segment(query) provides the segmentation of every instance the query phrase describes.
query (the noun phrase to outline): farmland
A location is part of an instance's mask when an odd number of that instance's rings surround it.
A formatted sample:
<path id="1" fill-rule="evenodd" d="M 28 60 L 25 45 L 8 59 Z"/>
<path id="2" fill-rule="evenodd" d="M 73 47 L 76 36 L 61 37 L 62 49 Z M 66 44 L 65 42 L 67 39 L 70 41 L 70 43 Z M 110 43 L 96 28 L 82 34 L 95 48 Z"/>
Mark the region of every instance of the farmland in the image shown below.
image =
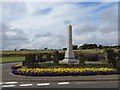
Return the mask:
<path id="1" fill-rule="evenodd" d="M 36 53 L 51 53 L 57 50 L 32 50 L 18 51 L 14 51 L 10 50 L 12 51 L 0 51 L 0 55 L 4 56 L 5 54 L 5 56 L 9 55 L 7 56 L 12 55 L 22 55 Z M 75 52 L 86 53 L 102 53 L 106 50 L 102 49 L 86 49 L 84 50 L 74 50 Z M 58 50 L 60 53 L 64 53 L 66 51 L 64 50 Z M 116 49 L 116 51 L 117 51 L 117 50 Z"/>

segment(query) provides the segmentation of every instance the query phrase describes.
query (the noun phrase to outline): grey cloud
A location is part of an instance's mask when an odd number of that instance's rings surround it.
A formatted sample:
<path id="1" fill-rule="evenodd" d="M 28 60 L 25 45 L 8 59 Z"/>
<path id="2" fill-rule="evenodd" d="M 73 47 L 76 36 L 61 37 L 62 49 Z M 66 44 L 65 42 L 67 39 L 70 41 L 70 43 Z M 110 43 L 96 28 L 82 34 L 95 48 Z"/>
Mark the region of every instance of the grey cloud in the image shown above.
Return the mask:
<path id="1" fill-rule="evenodd" d="M 116 9 L 115 11 L 116 6 L 115 8 L 113 7 L 111 8 L 104 9 L 104 10 L 99 12 L 96 17 L 97 17 L 96 20 L 97 18 L 96 22 L 97 21 L 96 23 L 91 25 L 89 23 L 88 25 L 86 24 L 80 28 L 76 28 L 75 34 L 79 37 L 76 42 L 80 42 L 80 44 L 83 44 L 87 42 L 88 43 L 93 43 L 107 45 L 113 45 L 118 43 L 118 35 L 117 37 L 118 33 L 118 16 L 117 12 L 118 13 Z M 90 34 L 93 36 L 88 39 L 87 37 L 89 33 Z M 83 41 L 82 39 L 79 39 L 83 37 L 82 35 L 86 33 L 86 36 L 84 35 Z"/>
<path id="2" fill-rule="evenodd" d="M 97 38 L 97 42 L 98 44 L 109 45 L 114 45 L 118 43 L 118 38 L 117 31 L 116 33 L 112 33 L 106 34 L 100 37 L 95 37 Z"/>
<path id="3" fill-rule="evenodd" d="M 63 46 L 65 46 L 66 43 L 65 42 L 67 42 L 65 41 L 66 38 L 65 38 L 66 37 L 60 34 L 53 34 L 51 33 L 50 35 L 47 33 L 45 35 L 43 34 L 44 35 L 40 34 L 40 35 L 37 35 L 37 38 L 35 34 L 35 38 L 34 39 L 35 39 L 35 43 L 34 42 L 32 47 L 35 47 L 39 49 L 42 48 L 42 49 L 46 47 L 50 48 L 55 49 L 55 48 L 63 48 Z M 41 37 L 42 36 L 42 37 Z M 44 37 L 45 36 L 45 37 Z"/>
<path id="4" fill-rule="evenodd" d="M 100 29 L 101 33 L 104 34 L 108 34 L 113 32 L 117 32 L 118 30 L 118 29 L 117 25 L 109 25 L 107 26 L 106 26 Z"/>
<path id="5" fill-rule="evenodd" d="M 99 19 L 100 23 L 104 23 L 105 26 L 107 23 L 107 26 L 117 26 L 118 22 L 118 10 L 116 9 L 118 9 L 117 5 L 116 7 L 112 7 L 104 10 L 102 12 L 98 13 L 98 18 L 99 16 L 98 21 Z"/>
<path id="6" fill-rule="evenodd" d="M 113 22 L 116 22 L 117 24 L 118 17 L 117 16 L 118 14 L 117 7 L 113 7 L 113 8 L 106 9 L 98 14 L 100 20 L 104 22 L 104 23 L 107 22 L 111 22 L 109 21 Z"/>
<path id="7" fill-rule="evenodd" d="M 64 35 L 60 34 L 55 34 L 57 35 L 53 35 L 51 39 L 53 43 L 55 43 L 57 47 L 63 47 L 66 43 L 66 37 Z"/>
<path id="8" fill-rule="evenodd" d="M 65 20 L 63 21 L 65 25 L 68 24 L 72 23 L 71 22 L 70 20 Z"/>
<path id="9" fill-rule="evenodd" d="M 79 27 L 75 30 L 75 34 L 78 35 L 80 35 L 86 33 L 90 33 L 98 31 L 99 27 L 94 25 L 95 26 L 92 25 L 86 24 L 80 28 Z"/>
<path id="10" fill-rule="evenodd" d="M 88 34 L 87 34 L 83 36 L 80 35 L 79 38 L 78 38 L 75 40 L 74 40 L 77 45 L 83 44 L 86 43 L 95 43 L 99 45 L 101 44 L 104 45 L 113 45 L 118 43 L 117 38 L 117 34 L 116 36 L 117 33 L 114 34 L 114 33 L 105 34 L 101 35 L 95 35 L 95 33 L 90 33 Z M 89 36 L 90 35 L 90 37 L 86 37 Z"/>
<path id="11" fill-rule="evenodd" d="M 15 48 L 19 49 L 23 47 L 25 47 L 23 46 L 29 43 L 29 41 L 25 34 L 22 30 L 18 29 L 10 29 L 10 27 L 5 24 L 2 24 L 3 28 L 2 29 L 3 33 L 2 31 L 2 48 L 3 50 L 8 49 L 15 49 Z M 12 32 L 10 31 L 15 32 L 15 35 L 10 36 L 6 33 L 8 32 Z"/>
<path id="12" fill-rule="evenodd" d="M 35 38 L 37 38 L 40 37 L 38 38 L 44 37 L 48 37 L 52 36 L 52 33 L 51 32 L 47 32 L 43 34 L 41 33 L 42 34 L 37 34 L 36 33 Z"/>
<path id="13" fill-rule="evenodd" d="M 2 14 L 3 12 L 2 18 L 7 22 L 11 21 L 9 20 L 14 20 L 19 19 L 24 16 L 25 16 L 25 12 L 26 10 L 25 6 L 23 2 L 20 3 L 19 1 L 19 3 L 15 2 L 9 3 L 11 2 L 6 2 L 8 3 L 3 3 L 2 8 L 3 9 L 2 12 L 3 10 Z"/>
<path id="14" fill-rule="evenodd" d="M 116 43 L 116 37 L 114 37 L 115 34 L 110 35 L 112 34 L 110 33 L 116 33 L 117 31 L 117 15 L 115 9 L 109 8 L 103 10 L 97 13 L 92 13 L 90 12 L 94 10 L 93 9 L 79 8 L 75 8 L 68 5 L 68 6 L 58 8 L 51 13 L 54 13 L 47 16 L 48 15 L 44 15 L 47 17 L 42 17 L 42 19 L 40 15 L 40 20 L 38 15 L 38 17 L 35 16 L 26 18 L 25 16 L 22 23 L 21 21 L 19 25 L 19 20 L 14 22 L 13 25 L 13 26 L 17 27 L 14 25 L 18 24 L 18 27 L 22 28 L 26 28 L 27 25 L 29 28 L 34 30 L 40 28 L 44 29 L 44 31 L 42 30 L 38 30 L 38 32 L 34 31 L 32 35 L 28 35 L 31 37 L 28 39 L 32 39 L 30 44 L 32 48 L 42 48 L 46 47 L 53 48 L 60 48 L 66 45 L 66 39 L 65 35 L 67 35 L 62 31 L 64 31 L 63 26 L 69 23 L 73 24 L 73 36 L 74 41 L 72 41 L 78 44 L 83 43 L 89 42 L 88 43 L 107 44 L 112 44 Z M 29 41 L 23 31 L 22 33 L 21 30 L 15 29 L 10 30 L 9 26 L 4 26 L 3 35 L 5 41 L 3 42 L 6 42 L 5 45 L 8 48 L 12 48 L 16 46 L 14 45 L 21 46 L 19 47 L 26 45 L 26 43 L 29 43 Z M 5 33 L 9 31 L 10 32 L 12 31 L 16 33 L 17 34 L 11 37 Z M 41 20 L 43 21 L 44 20 L 45 25 L 42 26 Z M 6 16 L 9 20 L 9 16 L 12 14 L 8 14 L 4 13 L 8 16 Z M 29 30 L 27 30 L 28 33 L 26 34 L 31 34 Z M 59 33 L 60 34 L 56 34 L 57 30 Z M 37 8 L 38 12 L 37 14 L 39 14 L 39 10 Z M 85 25 L 81 27 L 79 25 Z M 102 36 L 100 36 L 96 34 L 100 34 Z M 27 20 L 28 22 L 28 23 L 25 23 Z M 33 39 L 33 37 L 34 33 L 35 35 Z M 30 20 L 30 24 L 29 24 L 29 20 Z M 95 17 L 95 18 L 92 17 L 96 16 Z M 74 38 L 75 35 L 76 38 Z M 65 11 L 63 10 L 66 9 Z M 15 14 L 12 16 L 13 17 Z M 27 13 L 26 16 L 28 15 Z M 110 37 L 112 38 L 107 38 Z M 94 8 L 96 8 L 95 6 Z M 25 24 L 23 24 L 24 22 Z M 77 25 L 77 29 L 76 27 Z M 75 26 L 75 30 L 74 28 Z M 45 19 L 46 18 L 48 19 Z M 50 21 L 47 21 L 48 20 Z M 54 21 L 51 21 L 52 20 Z M 93 23 L 94 22 L 96 23 Z M 62 23 L 64 24 L 61 24 Z M 48 32 L 49 31 L 51 32 Z M 54 33 L 51 33 L 52 32 Z M 35 34 L 36 33 L 38 34 Z"/>
<path id="15" fill-rule="evenodd" d="M 101 33 L 104 37 L 104 34 L 108 34 L 107 35 L 110 36 L 109 34 L 114 33 L 117 33 L 118 31 L 118 16 L 117 5 L 116 7 L 112 7 L 104 10 L 98 14 L 98 18 L 99 16 L 98 20 L 101 26 L 99 30 L 100 30 Z M 115 34 L 113 35 L 117 36 Z"/>

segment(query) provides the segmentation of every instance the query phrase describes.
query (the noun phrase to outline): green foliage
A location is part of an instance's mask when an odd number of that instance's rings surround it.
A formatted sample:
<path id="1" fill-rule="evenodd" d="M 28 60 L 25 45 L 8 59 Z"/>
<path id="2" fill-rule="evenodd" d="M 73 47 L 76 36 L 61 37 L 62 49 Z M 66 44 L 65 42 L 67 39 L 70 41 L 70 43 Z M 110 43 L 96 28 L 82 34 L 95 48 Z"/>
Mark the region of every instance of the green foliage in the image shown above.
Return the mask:
<path id="1" fill-rule="evenodd" d="M 47 56 L 47 60 L 50 61 L 51 61 L 51 53 L 48 53 Z"/>
<path id="2" fill-rule="evenodd" d="M 78 57 L 79 63 L 80 64 L 85 63 L 85 61 L 86 59 L 84 54 L 82 52 L 81 55 L 80 53 Z"/>
<path id="3" fill-rule="evenodd" d="M 113 49 L 109 49 L 105 52 L 107 52 L 107 58 L 108 64 L 112 66 L 118 70 L 120 71 L 120 50 L 117 52 L 116 53 Z"/>
<path id="4" fill-rule="evenodd" d="M 25 57 L 25 64 L 26 66 L 30 66 L 34 64 L 36 59 L 36 54 L 27 54 Z"/>
<path id="5" fill-rule="evenodd" d="M 93 53 L 89 54 L 84 54 L 84 56 L 87 62 L 88 61 L 99 61 L 99 57 L 97 53 Z"/>
<path id="6" fill-rule="evenodd" d="M 37 60 L 35 61 L 39 62 L 42 62 L 43 61 L 42 57 L 42 53 L 40 53 L 35 56 L 37 56 Z"/>
<path id="7" fill-rule="evenodd" d="M 116 69 L 118 69 L 120 72 L 120 49 L 116 55 L 115 65 Z"/>
<path id="8" fill-rule="evenodd" d="M 107 61 L 109 64 L 114 66 L 115 68 L 115 59 L 116 57 L 114 51 L 111 49 L 109 49 L 106 51 L 107 55 Z"/>
<path id="9" fill-rule="evenodd" d="M 92 67 L 100 68 L 109 67 L 113 67 L 108 64 L 87 64 L 83 63 L 77 64 L 67 64 L 53 63 L 38 63 L 40 64 L 36 63 L 33 65 L 33 64 L 28 67 L 33 68 L 55 68 L 53 67 L 60 68 L 82 68 L 80 67 L 85 68 L 94 68 Z"/>
<path id="10" fill-rule="evenodd" d="M 78 49 L 78 45 L 73 45 L 73 50 L 77 50 Z"/>
<path id="11" fill-rule="evenodd" d="M 65 55 L 65 53 L 59 53 L 58 58 L 59 60 L 63 60 Z"/>
<path id="12" fill-rule="evenodd" d="M 83 44 L 83 45 L 79 47 L 82 49 L 93 49 L 97 48 L 97 44 Z"/>

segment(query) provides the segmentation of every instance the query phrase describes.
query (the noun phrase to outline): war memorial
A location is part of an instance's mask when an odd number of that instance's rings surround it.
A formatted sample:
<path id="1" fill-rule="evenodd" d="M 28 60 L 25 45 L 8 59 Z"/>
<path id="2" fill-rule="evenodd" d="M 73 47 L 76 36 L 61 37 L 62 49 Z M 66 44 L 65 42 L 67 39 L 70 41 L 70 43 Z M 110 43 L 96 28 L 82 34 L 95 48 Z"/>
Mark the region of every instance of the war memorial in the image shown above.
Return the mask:
<path id="1" fill-rule="evenodd" d="M 105 51 L 107 52 L 104 53 L 99 55 L 99 56 L 93 53 L 91 56 L 92 61 L 87 61 L 86 54 L 79 52 L 77 52 L 73 51 L 72 42 L 72 25 L 68 25 L 67 32 L 67 50 L 64 52 L 60 52 L 56 50 L 54 52 L 54 50 L 50 52 L 42 53 L 32 53 L 25 55 L 25 61 L 22 62 L 22 64 L 19 64 L 12 66 L 12 73 L 15 75 L 32 76 L 75 76 L 79 75 L 83 76 L 90 75 L 105 75 L 116 74 L 120 74 L 119 69 L 120 71 L 120 64 L 119 66 L 120 60 L 120 53 L 115 53 L 114 50 L 110 49 Z M 97 61 L 95 60 L 98 59 Z M 104 58 L 104 62 L 103 60 Z"/>

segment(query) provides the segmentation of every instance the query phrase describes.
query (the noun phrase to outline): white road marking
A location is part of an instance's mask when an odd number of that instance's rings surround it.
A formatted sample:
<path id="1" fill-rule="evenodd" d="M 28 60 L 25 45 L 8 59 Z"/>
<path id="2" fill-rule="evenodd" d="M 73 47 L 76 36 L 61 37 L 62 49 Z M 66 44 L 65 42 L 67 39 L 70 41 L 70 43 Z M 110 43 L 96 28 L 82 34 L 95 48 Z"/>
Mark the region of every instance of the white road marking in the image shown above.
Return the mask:
<path id="1" fill-rule="evenodd" d="M 50 85 L 50 83 L 38 83 L 37 86 L 41 86 Z"/>
<path id="2" fill-rule="evenodd" d="M 0 82 L 0 85 L 4 84 L 2 83 L 4 82 Z"/>
<path id="3" fill-rule="evenodd" d="M 17 82 L 6 82 L 3 84 L 15 84 L 19 82 Z"/>
<path id="4" fill-rule="evenodd" d="M 27 86 L 32 86 L 34 84 L 20 84 L 21 87 L 24 86 L 22 87 Z"/>
<path id="5" fill-rule="evenodd" d="M 17 85 L 4 85 L 1 87 L 15 87 Z"/>
<path id="6" fill-rule="evenodd" d="M 59 82 L 58 85 L 69 84 L 69 82 Z"/>

